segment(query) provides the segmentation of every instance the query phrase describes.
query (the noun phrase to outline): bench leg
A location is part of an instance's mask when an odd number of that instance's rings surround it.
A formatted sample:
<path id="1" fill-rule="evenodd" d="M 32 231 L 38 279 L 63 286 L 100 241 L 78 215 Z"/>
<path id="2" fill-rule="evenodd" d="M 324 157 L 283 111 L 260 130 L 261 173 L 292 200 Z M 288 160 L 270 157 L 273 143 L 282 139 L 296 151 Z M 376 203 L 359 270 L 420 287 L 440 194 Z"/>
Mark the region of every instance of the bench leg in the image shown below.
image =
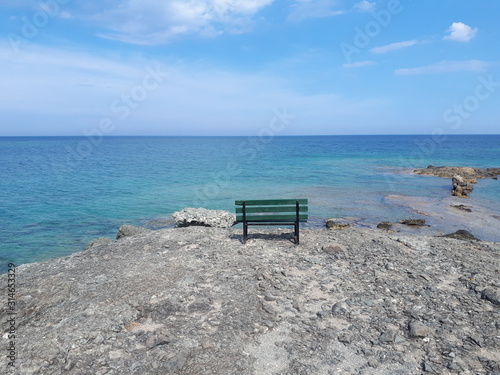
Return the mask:
<path id="1" fill-rule="evenodd" d="M 245 221 L 245 223 L 243 223 L 243 243 L 245 244 L 247 240 L 248 232 L 248 225 Z"/>
<path id="2" fill-rule="evenodd" d="M 298 246 L 300 240 L 299 237 L 299 223 L 297 222 L 294 227 L 295 227 L 295 242 Z"/>

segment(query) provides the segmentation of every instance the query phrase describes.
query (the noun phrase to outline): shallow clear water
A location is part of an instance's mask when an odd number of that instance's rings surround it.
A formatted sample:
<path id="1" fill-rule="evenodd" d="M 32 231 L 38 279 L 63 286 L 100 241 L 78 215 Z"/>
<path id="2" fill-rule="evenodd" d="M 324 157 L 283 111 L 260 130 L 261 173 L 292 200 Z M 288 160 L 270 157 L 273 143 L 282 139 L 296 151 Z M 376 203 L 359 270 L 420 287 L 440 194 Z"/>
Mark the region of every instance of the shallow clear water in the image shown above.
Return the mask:
<path id="1" fill-rule="evenodd" d="M 410 209 L 385 198 L 389 195 L 424 197 L 431 199 L 449 196 L 451 180 L 405 174 L 400 170 L 424 167 L 430 164 L 481 167 L 500 167 L 500 136 L 483 136 L 446 136 L 445 140 L 426 136 L 339 136 L 250 138 L 246 137 L 107 137 L 102 139 L 81 137 L 18 137 L 0 138 L 0 209 L 1 227 L 0 262 L 2 267 L 10 261 L 18 264 L 48 259 L 81 250 L 94 238 L 104 236 L 113 237 L 123 223 L 154 226 L 167 225 L 171 213 L 189 206 L 234 210 L 234 199 L 285 197 L 310 198 L 310 225 L 321 225 L 326 217 L 352 217 L 359 223 L 367 225 L 384 220 L 397 220 L 412 214 Z M 500 214 L 500 181 L 481 179 L 468 202 L 482 205 Z"/>

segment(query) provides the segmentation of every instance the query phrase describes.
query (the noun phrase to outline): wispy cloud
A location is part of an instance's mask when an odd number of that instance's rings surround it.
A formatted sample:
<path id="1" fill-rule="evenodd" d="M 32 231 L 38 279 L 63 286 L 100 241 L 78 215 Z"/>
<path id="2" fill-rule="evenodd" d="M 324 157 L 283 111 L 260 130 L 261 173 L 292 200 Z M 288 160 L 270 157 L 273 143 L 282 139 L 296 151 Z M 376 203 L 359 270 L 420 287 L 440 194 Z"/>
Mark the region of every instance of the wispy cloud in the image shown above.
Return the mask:
<path id="1" fill-rule="evenodd" d="M 358 62 L 346 64 L 342 65 L 342 68 L 356 68 L 368 66 L 377 64 L 373 61 L 360 61 L 362 62 Z"/>
<path id="2" fill-rule="evenodd" d="M 466 61 L 443 61 L 433 64 L 417 68 L 399 69 L 395 71 L 395 74 L 400 75 L 417 75 L 434 74 L 449 73 L 465 71 L 474 72 L 483 72 L 487 70 L 493 63 L 477 60 L 468 60 Z"/>
<path id="3" fill-rule="evenodd" d="M 312 18 L 321 18 L 334 16 L 339 15 L 345 13 L 344 11 L 337 9 L 337 2 L 332 0 L 296 0 L 292 6 L 292 10 L 288 16 L 288 21 L 295 22 L 299 22 L 305 19 Z"/>
<path id="4" fill-rule="evenodd" d="M 90 51 L 77 52 L 37 46 L 25 51 L 16 61 L 9 59 L 10 46 L 0 42 L 0 71 L 9 71 L 2 83 L 10 89 L 0 92 L 0 114 L 12 113 L 12 127 L 16 126 L 16 132 L 25 134 L 56 134 L 81 135 L 83 131 L 98 128 L 103 117 L 109 117 L 116 126 L 116 135 L 133 134 L 171 134 L 226 135 L 257 134 L 261 127 L 268 125 L 268 117 L 274 107 L 286 106 L 298 118 L 286 132 L 300 132 L 307 128 L 314 134 L 319 134 L 332 116 L 343 119 L 367 115 L 388 104 L 378 98 L 361 100 L 346 98 L 337 93 L 316 94 L 304 93 L 294 88 L 293 79 L 275 69 L 253 73 L 233 71 L 195 62 L 175 61 L 169 64 L 135 56 L 111 54 L 107 56 Z M 134 100 L 134 89 L 144 84 L 144 78 L 150 66 L 156 71 L 156 66 L 166 76 L 156 90 L 148 91 L 146 99 Z M 121 104 L 131 101 L 130 116 L 124 120 L 119 119 L 120 114 L 112 103 L 117 101 Z M 48 131 L 41 128 L 44 123 L 51 124 Z M 41 124 L 39 129 L 34 129 L 34 124 Z"/>
<path id="5" fill-rule="evenodd" d="M 473 28 L 461 22 L 454 22 L 447 31 L 449 32 L 449 35 L 444 36 L 443 39 L 448 40 L 462 42 L 467 42 L 474 38 L 478 32 L 478 28 Z"/>
<path id="6" fill-rule="evenodd" d="M 353 9 L 362 12 L 368 12 L 374 10 L 376 3 L 374 2 L 370 2 L 366 0 L 363 0 L 359 2 L 355 4 L 354 3 Z"/>
<path id="7" fill-rule="evenodd" d="M 206 37 L 211 37 L 225 33 L 238 33 L 245 32 L 251 29 L 253 24 L 253 16 L 266 6 L 271 4 L 276 0 L 251 0 L 247 1 L 237 0 L 131 0 L 124 3 L 113 1 L 105 1 L 98 6 L 92 5 L 84 10 L 73 8 L 73 12 L 65 11 L 65 17 L 82 18 L 95 22 L 106 30 L 98 34 L 100 37 L 136 44 L 152 45 L 169 42 L 182 35 L 197 34 Z"/>
<path id="8" fill-rule="evenodd" d="M 373 53 L 381 54 L 400 49 L 410 47 L 418 43 L 418 41 L 416 40 L 408 40 L 410 41 L 406 41 L 393 43 L 386 45 L 373 48 L 369 50 Z"/>

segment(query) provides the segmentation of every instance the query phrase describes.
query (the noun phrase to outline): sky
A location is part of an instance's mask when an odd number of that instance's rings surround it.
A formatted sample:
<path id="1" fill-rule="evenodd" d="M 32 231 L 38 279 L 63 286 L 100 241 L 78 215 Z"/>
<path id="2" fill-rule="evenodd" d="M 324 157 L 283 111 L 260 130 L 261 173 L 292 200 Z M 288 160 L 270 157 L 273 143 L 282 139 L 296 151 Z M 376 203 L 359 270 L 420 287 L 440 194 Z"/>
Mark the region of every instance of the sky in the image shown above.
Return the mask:
<path id="1" fill-rule="evenodd" d="M 0 136 L 39 136 L 205 135 L 233 136 L 383 134 L 500 134 L 500 0 L 440 0 L 184 0 L 0 0 Z"/>

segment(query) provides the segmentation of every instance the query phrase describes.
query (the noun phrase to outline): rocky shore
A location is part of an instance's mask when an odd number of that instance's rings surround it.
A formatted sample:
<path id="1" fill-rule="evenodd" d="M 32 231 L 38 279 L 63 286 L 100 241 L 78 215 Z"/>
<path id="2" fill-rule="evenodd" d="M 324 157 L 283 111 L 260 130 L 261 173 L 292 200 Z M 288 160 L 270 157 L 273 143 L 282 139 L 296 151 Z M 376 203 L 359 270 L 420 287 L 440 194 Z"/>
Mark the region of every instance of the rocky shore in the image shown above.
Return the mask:
<path id="1" fill-rule="evenodd" d="M 405 235 L 378 230 L 342 229 L 302 229 L 300 246 L 294 245 L 289 229 L 254 229 L 246 245 L 242 244 L 241 229 L 197 226 L 149 231 L 122 227 L 118 240 L 102 239 L 94 241 L 82 252 L 45 262 L 23 265 L 16 269 L 16 303 L 15 374 L 239 374 L 308 374 L 382 375 L 445 374 L 500 375 L 500 243 L 439 237 Z M 7 355 L 1 355 L 0 368 L 9 370 Z M 6 304 L 0 310 L 3 324 L 9 318 Z M 0 344 L 6 349 L 10 343 L 5 330 Z"/>
<path id="2" fill-rule="evenodd" d="M 479 168 L 465 167 L 443 166 L 435 166 L 431 165 L 426 168 L 420 169 L 416 169 L 414 173 L 422 175 L 426 175 L 447 178 L 453 178 L 453 176 L 458 175 L 468 179 L 492 178 L 496 179 L 500 174 L 500 168 Z"/>
<path id="3" fill-rule="evenodd" d="M 414 170 L 415 174 L 447 178 L 452 178 L 452 195 L 463 198 L 468 198 L 472 192 L 477 181 L 477 179 L 488 178 L 498 179 L 498 175 L 500 175 L 500 168 L 488 168 L 486 169 L 482 168 L 462 167 L 434 166 L 431 165 L 424 169 L 418 169 Z"/>

